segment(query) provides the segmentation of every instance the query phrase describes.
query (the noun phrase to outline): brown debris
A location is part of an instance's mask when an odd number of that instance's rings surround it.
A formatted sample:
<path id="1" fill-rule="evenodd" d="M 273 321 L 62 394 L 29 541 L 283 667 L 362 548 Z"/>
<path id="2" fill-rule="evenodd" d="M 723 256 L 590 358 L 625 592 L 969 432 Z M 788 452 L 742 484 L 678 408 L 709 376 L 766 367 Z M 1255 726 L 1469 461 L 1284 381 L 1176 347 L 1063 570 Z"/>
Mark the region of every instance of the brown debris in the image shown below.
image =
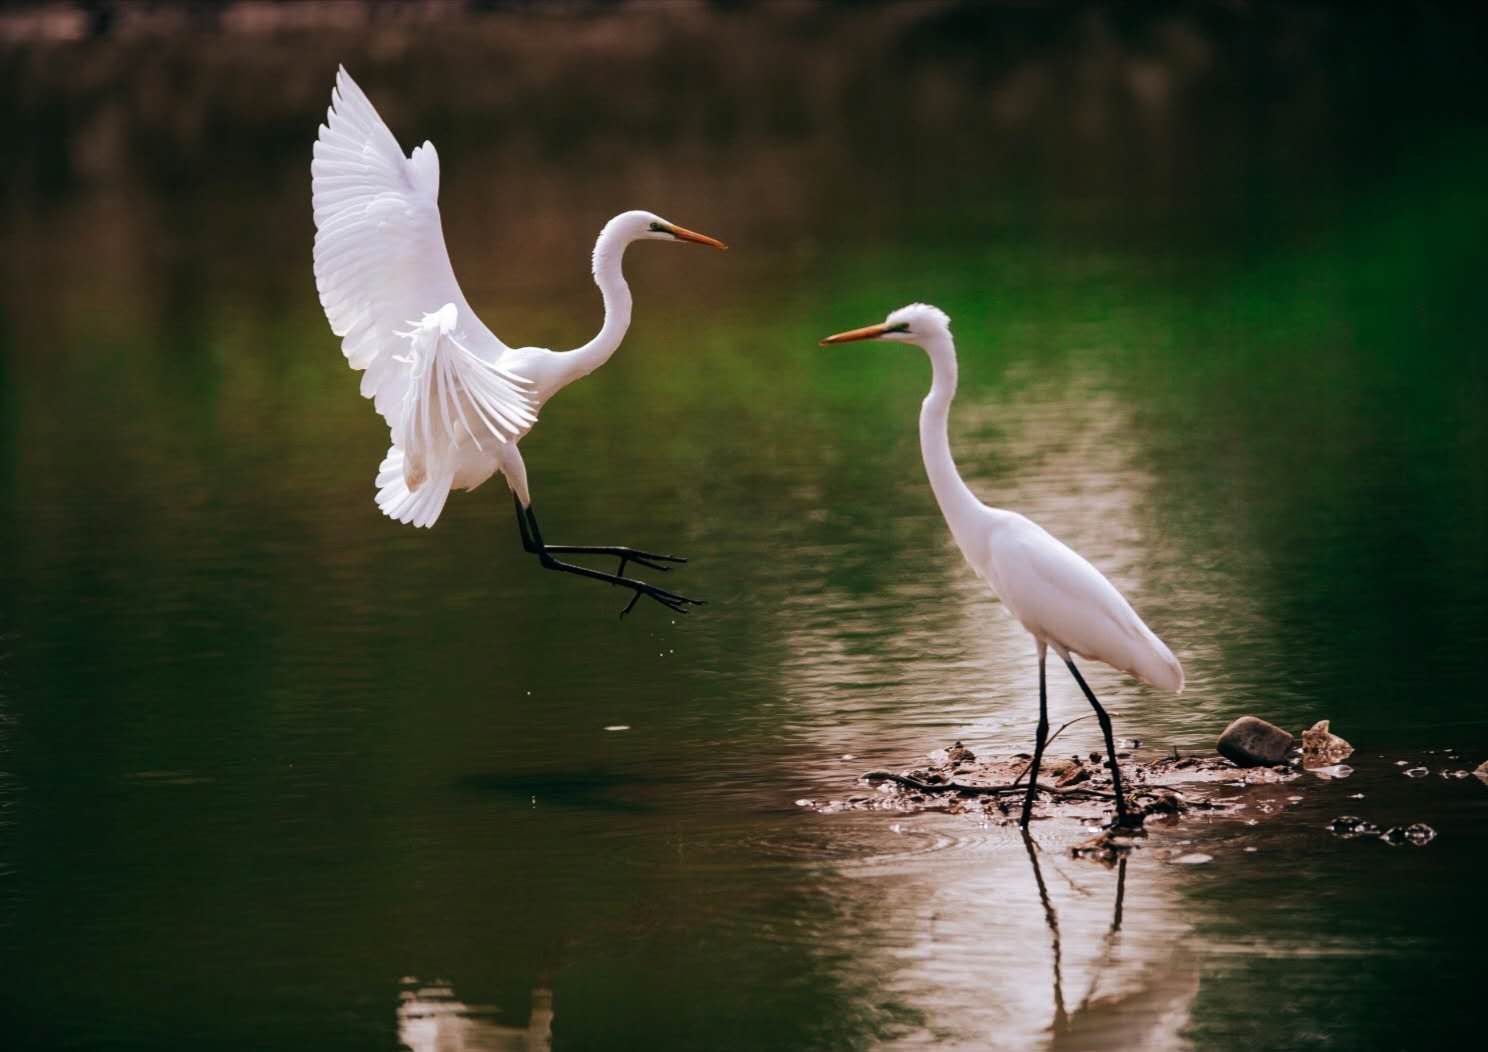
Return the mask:
<path id="1" fill-rule="evenodd" d="M 1342 738 L 1329 732 L 1329 720 L 1321 720 L 1302 733 L 1302 758 L 1304 767 L 1311 768 L 1329 766 L 1339 763 L 1354 752 L 1352 745 Z"/>

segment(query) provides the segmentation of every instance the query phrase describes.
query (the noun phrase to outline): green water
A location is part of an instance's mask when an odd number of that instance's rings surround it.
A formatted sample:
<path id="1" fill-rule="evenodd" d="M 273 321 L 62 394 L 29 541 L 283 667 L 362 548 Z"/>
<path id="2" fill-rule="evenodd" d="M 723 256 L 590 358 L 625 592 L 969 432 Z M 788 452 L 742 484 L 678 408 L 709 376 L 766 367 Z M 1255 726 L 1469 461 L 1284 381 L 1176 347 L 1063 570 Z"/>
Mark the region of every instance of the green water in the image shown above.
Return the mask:
<path id="1" fill-rule="evenodd" d="M 575 21 L 504 15 L 457 34 L 397 25 L 256 42 L 205 36 L 149 42 L 7 45 L 0 371 L 0 1013 L 11 1048 L 1028 1048 L 1428 1048 L 1472 1031 L 1480 998 L 1487 787 L 1435 774 L 1488 760 L 1480 669 L 1488 638 L 1488 389 L 1480 307 L 1488 241 L 1482 106 L 1461 96 L 1453 26 L 1333 42 L 1290 82 L 1200 19 L 1212 72 L 1184 81 L 1184 59 L 1117 25 L 1117 73 L 1094 61 L 1101 40 L 992 33 L 978 15 L 932 32 L 892 8 L 761 25 L 724 11 Z M 386 433 L 328 333 L 309 275 L 308 149 L 338 59 L 350 64 L 407 148 L 427 134 L 441 147 L 447 239 L 468 298 L 507 342 L 574 347 L 600 322 L 585 254 L 609 214 L 640 206 L 731 242 L 728 255 L 643 243 L 627 256 L 637 319 L 619 355 L 552 403 L 522 449 L 550 541 L 636 544 L 693 558 L 664 582 L 710 603 L 685 619 L 648 603 L 621 622 L 619 592 L 540 571 L 521 550 L 502 483 L 454 497 L 432 532 L 393 525 L 371 502 Z M 795 802 L 847 797 L 864 769 L 907 766 L 957 738 L 990 753 L 1027 747 L 1037 714 L 1033 648 L 959 559 L 924 481 L 914 425 L 929 366 L 913 348 L 815 343 L 920 298 L 952 314 L 962 364 L 951 442 L 974 491 L 1040 521 L 1110 575 L 1185 663 L 1190 688 L 1177 699 L 1092 666 L 1090 683 L 1144 748 L 1206 750 L 1228 719 L 1254 712 L 1295 731 L 1325 717 L 1359 748 L 1347 781 L 1304 780 L 1254 800 L 1256 824 L 1193 821 L 1156 837 L 1118 872 L 1067 857 L 1078 826 L 1041 822 L 1035 857 L 1009 830 L 947 815 L 814 814 Z M 1322 826 L 1341 813 L 1438 829 L 1421 850 L 1332 838 Z M 1087 115 L 1147 60 L 1173 78 L 1169 106 Z M 1371 72 L 1397 42 L 1405 97 L 1376 95 Z M 1050 675 L 1055 723 L 1085 711 L 1063 672 Z M 964 37 L 1035 57 L 1019 68 L 972 52 Z M 1165 864 L 1159 848 L 1205 851 L 1209 865 Z M 1098 746 L 1088 721 L 1065 733 L 1071 752 Z"/>

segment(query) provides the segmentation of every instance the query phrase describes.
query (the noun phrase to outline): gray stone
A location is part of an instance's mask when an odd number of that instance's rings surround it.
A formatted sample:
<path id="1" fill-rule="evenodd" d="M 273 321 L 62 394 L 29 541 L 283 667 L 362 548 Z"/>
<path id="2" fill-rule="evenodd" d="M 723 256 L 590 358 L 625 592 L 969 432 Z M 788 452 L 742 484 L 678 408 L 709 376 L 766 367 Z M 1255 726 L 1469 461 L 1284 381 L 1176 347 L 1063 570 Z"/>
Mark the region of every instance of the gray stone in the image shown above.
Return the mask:
<path id="1" fill-rule="evenodd" d="M 1270 766 L 1284 762 L 1293 744 L 1293 735 L 1268 722 L 1253 716 L 1243 716 L 1232 722 L 1220 736 L 1217 747 L 1220 754 L 1241 767 Z"/>

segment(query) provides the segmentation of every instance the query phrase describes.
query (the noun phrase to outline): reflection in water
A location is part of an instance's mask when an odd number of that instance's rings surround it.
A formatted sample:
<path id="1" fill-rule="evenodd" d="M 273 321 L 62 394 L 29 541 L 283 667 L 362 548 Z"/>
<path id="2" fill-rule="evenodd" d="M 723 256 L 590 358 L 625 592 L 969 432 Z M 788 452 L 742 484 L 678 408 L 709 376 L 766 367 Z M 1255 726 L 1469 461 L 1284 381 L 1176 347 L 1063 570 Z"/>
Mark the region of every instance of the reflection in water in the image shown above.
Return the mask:
<path id="1" fill-rule="evenodd" d="M 1116 864 L 1116 884 L 1110 924 L 1100 941 L 1099 952 L 1091 965 L 1085 995 L 1071 1012 L 1066 1009 L 1061 968 L 1061 937 L 1058 915 L 1043 878 L 1037 847 L 1032 837 L 1024 834 L 1024 842 L 1050 935 L 1053 978 L 1053 1011 L 1049 1047 L 1053 1049 L 1080 1049 L 1093 1047 L 1159 1049 L 1186 1047 L 1182 1032 L 1198 990 L 1199 978 L 1194 958 L 1181 940 L 1141 966 L 1134 977 L 1117 985 L 1116 991 L 1098 995 L 1099 990 L 1110 983 L 1122 961 L 1120 939 L 1129 858 L 1121 857 Z"/>
<path id="2" fill-rule="evenodd" d="M 1191 946 L 1195 936 L 1187 917 L 1183 872 L 1141 853 L 1108 869 L 1069 857 L 1069 844 L 1088 835 L 1077 823 L 1042 822 L 1037 843 L 1011 827 L 981 825 L 963 817 L 920 815 L 897 824 L 900 851 L 835 863 L 834 889 L 844 914 L 861 920 L 849 939 L 858 966 L 872 980 L 876 998 L 902 1006 L 901 1018 L 917 1021 L 893 1036 L 906 1045 L 937 1043 L 970 1048 L 1179 1048 L 1199 991 L 1199 971 Z M 857 823 L 838 815 L 831 820 L 850 839 Z"/>
<path id="3" fill-rule="evenodd" d="M 459 1000 L 450 984 L 442 982 L 424 983 L 408 977 L 400 994 L 396 1018 L 399 1043 L 412 1052 L 534 1052 L 551 1048 L 553 1019 L 552 992 L 544 987 L 532 990 L 529 1023 L 523 1028 L 495 1022 L 504 1013 L 496 1006 L 470 1005 Z"/>
<path id="4" fill-rule="evenodd" d="M 1061 968 L 1060 937 L 1057 915 L 1050 900 L 1038 861 L 1036 846 L 1032 836 L 1025 830 L 1022 835 L 1050 934 L 1052 964 L 1054 1013 L 1053 1028 L 1056 1033 L 1066 1029 L 1067 1021 L 1063 992 Z M 1119 904 L 1124 887 L 1125 863 L 1123 858 L 1118 885 L 1117 900 Z"/>

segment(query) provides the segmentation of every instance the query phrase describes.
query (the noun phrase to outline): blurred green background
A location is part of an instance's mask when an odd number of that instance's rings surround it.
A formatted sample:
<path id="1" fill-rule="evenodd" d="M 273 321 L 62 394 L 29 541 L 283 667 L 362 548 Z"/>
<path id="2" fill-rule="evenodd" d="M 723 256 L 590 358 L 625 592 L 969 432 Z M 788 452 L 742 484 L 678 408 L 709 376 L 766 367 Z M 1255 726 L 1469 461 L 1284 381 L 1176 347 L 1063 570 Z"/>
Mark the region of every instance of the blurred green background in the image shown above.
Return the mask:
<path id="1" fill-rule="evenodd" d="M 1488 257 L 1488 100 L 1481 25 L 1454 7 L 1429 4 L 222 4 L 0 6 L 0 961 L 5 1044 L 18 1048 L 326 1048 L 1434 1047 L 1475 1021 L 1488 791 L 1435 773 L 1488 760 L 1479 660 L 1488 642 L 1488 396 L 1478 303 Z M 1254 712 L 1296 731 L 1323 717 L 1359 747 L 1350 781 L 1301 785 L 1257 820 L 1180 829 L 1217 861 L 1189 870 L 1140 851 L 1120 874 L 1125 920 L 1111 931 L 1117 875 L 1065 859 L 1061 846 L 1084 833 L 1044 822 L 1039 880 L 1017 839 L 953 816 L 810 815 L 793 802 L 847 796 L 862 769 L 904 765 L 956 738 L 992 752 L 1026 748 L 1037 713 L 1032 646 L 959 559 L 924 481 L 914 423 L 929 368 L 912 348 L 815 344 L 918 299 L 951 313 L 963 368 L 951 435 L 962 473 L 985 500 L 1029 514 L 1104 569 L 1184 662 L 1191 687 L 1178 699 L 1091 669 L 1121 733 L 1154 748 L 1207 749 L 1228 719 Z M 627 256 L 636 323 L 612 362 L 553 401 L 523 449 L 549 540 L 678 550 L 694 560 L 664 583 L 712 602 L 685 620 L 648 603 L 622 623 L 618 592 L 541 572 L 522 554 L 502 483 L 454 497 L 432 532 L 391 524 L 371 502 L 387 430 L 358 390 L 314 297 L 308 159 L 338 62 L 356 76 L 406 150 L 428 137 L 440 148 L 445 235 L 466 296 L 507 343 L 573 348 L 599 327 L 587 252 L 607 217 L 641 207 L 730 242 L 728 255 L 641 244 Z M 1442 835 L 1421 851 L 1333 840 L 1321 826 L 1348 811 L 1385 823 L 1429 821 Z M 1056 723 L 1085 710 L 1059 673 L 1050 682 Z M 1039 881 L 1059 912 L 1061 942 L 1051 948 Z M 1072 750 L 1097 744 L 1088 722 L 1065 734 Z M 1430 766 L 1429 780 L 1402 779 L 1397 759 Z"/>

